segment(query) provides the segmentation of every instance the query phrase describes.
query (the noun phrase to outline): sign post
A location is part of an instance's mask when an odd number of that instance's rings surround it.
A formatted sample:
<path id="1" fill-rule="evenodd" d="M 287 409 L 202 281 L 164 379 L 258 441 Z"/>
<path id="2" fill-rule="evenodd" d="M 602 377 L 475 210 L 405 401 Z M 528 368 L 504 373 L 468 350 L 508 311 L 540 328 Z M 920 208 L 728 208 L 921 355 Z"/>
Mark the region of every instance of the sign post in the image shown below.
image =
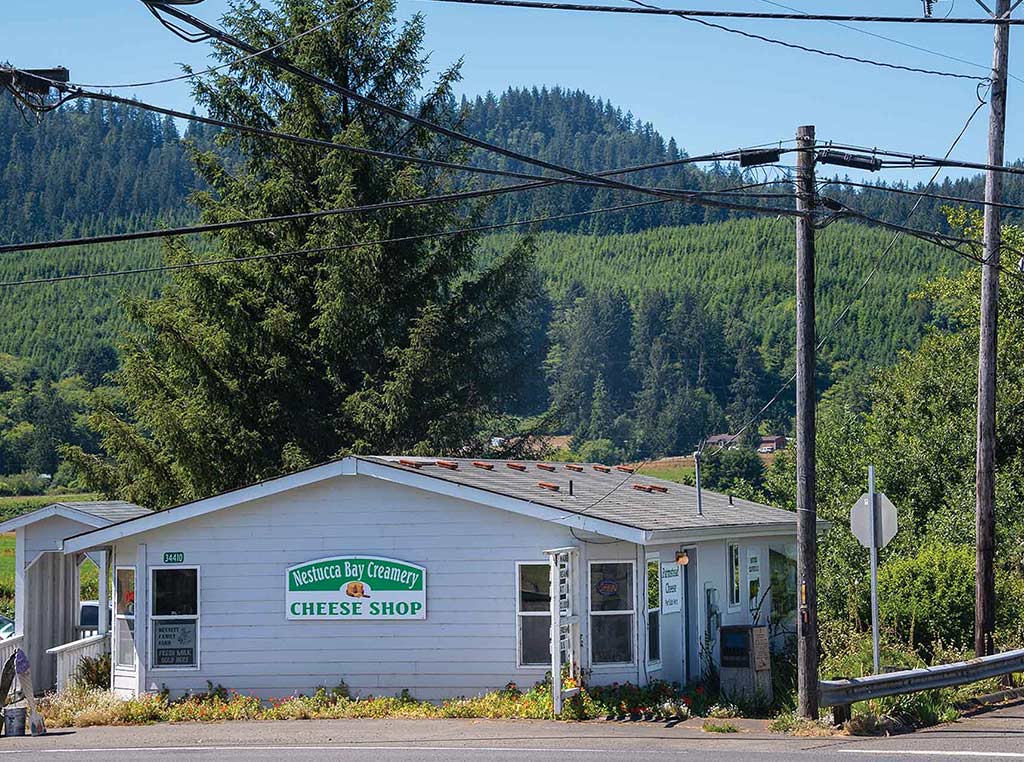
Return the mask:
<path id="1" fill-rule="evenodd" d="M 873 660 L 873 674 L 880 674 L 880 658 L 877 580 L 878 550 L 888 544 L 897 532 L 897 515 L 895 507 L 884 494 L 875 492 L 875 470 L 872 464 L 868 469 L 868 490 L 854 505 L 851 510 L 851 531 L 861 544 L 870 549 L 870 572 Z"/>

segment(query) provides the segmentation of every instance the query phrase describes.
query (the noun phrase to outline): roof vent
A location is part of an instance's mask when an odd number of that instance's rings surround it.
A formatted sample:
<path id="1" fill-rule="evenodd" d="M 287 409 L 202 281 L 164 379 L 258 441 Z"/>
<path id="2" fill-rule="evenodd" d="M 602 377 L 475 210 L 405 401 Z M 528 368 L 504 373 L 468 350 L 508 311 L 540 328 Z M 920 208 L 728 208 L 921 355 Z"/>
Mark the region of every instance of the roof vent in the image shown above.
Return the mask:
<path id="1" fill-rule="evenodd" d="M 459 466 L 458 462 L 453 461 L 443 460 L 437 460 L 436 463 L 437 466 L 450 470 L 457 470 Z"/>
<path id="2" fill-rule="evenodd" d="M 594 470 L 605 474 L 610 473 L 611 469 L 610 467 L 603 465 L 596 464 L 592 466 Z"/>
<path id="3" fill-rule="evenodd" d="M 405 466 L 419 469 L 424 464 L 423 462 L 409 459 L 399 459 L 399 464 Z"/>
<path id="4" fill-rule="evenodd" d="M 522 472 L 526 471 L 526 466 L 519 463 L 509 462 L 506 464 L 508 468 Z"/>
<path id="5" fill-rule="evenodd" d="M 650 485 L 637 484 L 633 484 L 632 487 L 635 490 L 649 493 L 653 490 Z"/>
<path id="6" fill-rule="evenodd" d="M 578 472 L 583 472 L 584 469 L 583 466 L 575 464 L 565 464 L 565 468 L 571 471 Z"/>
<path id="7" fill-rule="evenodd" d="M 637 470 L 633 467 L 622 465 L 618 465 L 614 468 L 619 471 L 632 474 Z"/>
<path id="8" fill-rule="evenodd" d="M 728 496 L 728 501 L 730 506 L 734 506 L 733 496 L 730 493 Z"/>
<path id="9" fill-rule="evenodd" d="M 472 464 L 473 466 L 481 469 L 488 470 L 488 471 L 493 470 L 493 464 L 481 461 L 473 461 Z"/>
<path id="10" fill-rule="evenodd" d="M 553 483 L 547 482 L 538 482 L 538 486 L 544 489 L 551 491 L 559 491 L 560 489 L 559 485 Z"/>
<path id="11" fill-rule="evenodd" d="M 668 493 L 668 488 L 660 485 L 650 484 L 633 484 L 633 489 L 645 491 L 649 493 L 653 492 L 664 493 Z"/>
<path id="12" fill-rule="evenodd" d="M 538 463 L 537 468 L 545 471 L 552 472 L 556 471 L 556 467 L 553 465 L 542 463 Z"/>

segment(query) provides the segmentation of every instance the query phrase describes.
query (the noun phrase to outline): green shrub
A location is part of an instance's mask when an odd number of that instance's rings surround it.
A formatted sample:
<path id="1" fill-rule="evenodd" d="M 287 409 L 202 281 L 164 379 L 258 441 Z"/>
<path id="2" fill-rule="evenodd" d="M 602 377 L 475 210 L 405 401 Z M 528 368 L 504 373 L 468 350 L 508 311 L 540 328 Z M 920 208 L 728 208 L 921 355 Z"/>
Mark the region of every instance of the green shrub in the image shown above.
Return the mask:
<path id="1" fill-rule="evenodd" d="M 713 733 L 736 733 L 740 731 L 734 723 L 727 719 L 719 720 L 709 718 L 704 720 L 702 727 L 702 731 Z"/>
<path id="2" fill-rule="evenodd" d="M 111 674 L 111 656 L 109 652 L 96 657 L 83 657 L 76 668 L 74 676 L 75 682 L 87 689 L 109 690 Z"/>
<path id="3" fill-rule="evenodd" d="M 899 641 L 914 647 L 926 656 L 931 656 L 931 645 L 938 641 L 955 646 L 967 647 L 972 637 L 974 616 L 975 555 L 973 546 L 936 543 L 924 547 L 914 555 L 889 560 L 879 568 L 878 589 L 880 623 Z M 870 622 L 870 598 L 865 596 L 861 604 L 863 621 Z"/>

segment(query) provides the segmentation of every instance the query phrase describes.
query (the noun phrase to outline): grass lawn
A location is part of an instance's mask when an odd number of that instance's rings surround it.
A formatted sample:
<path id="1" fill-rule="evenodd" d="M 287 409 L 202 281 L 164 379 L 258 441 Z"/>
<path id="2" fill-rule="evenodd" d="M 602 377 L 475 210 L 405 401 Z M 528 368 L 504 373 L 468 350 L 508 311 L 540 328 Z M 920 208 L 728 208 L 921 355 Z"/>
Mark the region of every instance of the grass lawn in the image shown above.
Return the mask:
<path id="1" fill-rule="evenodd" d="M 641 474 L 664 479 L 676 482 L 693 482 L 694 469 L 691 457 L 673 462 L 668 462 L 664 463 L 656 461 L 648 464 L 643 467 L 640 472 Z"/>

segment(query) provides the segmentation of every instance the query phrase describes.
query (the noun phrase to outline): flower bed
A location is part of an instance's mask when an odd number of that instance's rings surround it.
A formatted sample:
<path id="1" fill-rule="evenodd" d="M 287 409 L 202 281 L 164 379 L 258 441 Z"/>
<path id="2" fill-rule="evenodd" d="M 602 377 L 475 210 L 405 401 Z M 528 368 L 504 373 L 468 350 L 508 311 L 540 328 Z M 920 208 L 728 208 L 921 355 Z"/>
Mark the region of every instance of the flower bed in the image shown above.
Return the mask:
<path id="1" fill-rule="evenodd" d="M 371 718 L 441 718 L 552 719 L 552 702 L 550 684 L 540 683 L 525 691 L 510 683 L 503 689 L 475 697 L 459 697 L 437 703 L 415 700 L 405 690 L 398 697 L 368 697 L 352 698 L 344 684 L 334 689 L 320 688 L 311 696 L 300 695 L 266 700 L 211 685 L 208 692 L 172 700 L 165 694 L 145 694 L 135 698 L 118 698 L 109 692 L 77 686 L 46 697 L 40 705 L 49 727 L 81 727 L 93 725 L 133 725 L 159 722 Z M 629 683 L 587 688 L 568 700 L 559 719 L 584 720 L 603 717 L 621 719 L 676 720 L 702 714 L 708 709 L 703 688 L 699 687 L 683 692 L 676 686 L 660 681 L 641 688 Z"/>

